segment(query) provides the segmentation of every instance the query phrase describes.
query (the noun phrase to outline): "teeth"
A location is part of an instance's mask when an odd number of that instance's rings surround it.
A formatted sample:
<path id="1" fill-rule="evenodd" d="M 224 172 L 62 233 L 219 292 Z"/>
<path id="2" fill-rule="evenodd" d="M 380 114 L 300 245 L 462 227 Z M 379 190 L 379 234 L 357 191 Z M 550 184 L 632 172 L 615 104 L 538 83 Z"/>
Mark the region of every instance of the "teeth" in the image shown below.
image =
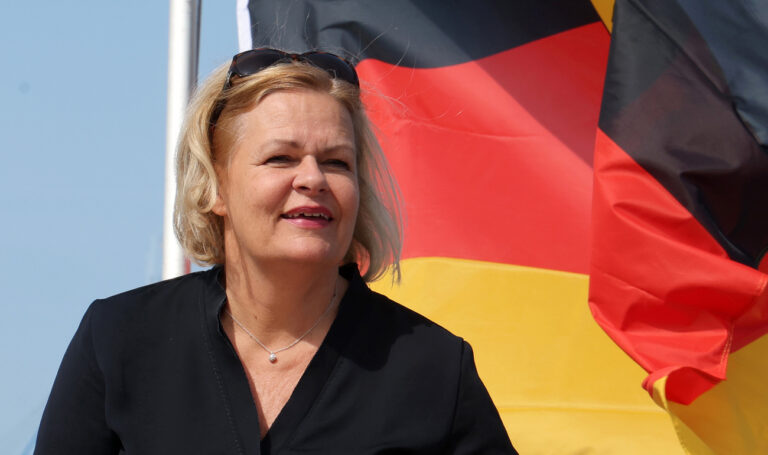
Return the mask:
<path id="1" fill-rule="evenodd" d="M 290 218 L 307 217 L 321 218 L 329 221 L 329 217 L 323 214 L 319 213 L 310 213 L 300 212 L 298 213 L 290 214 L 286 215 L 286 218 Z"/>

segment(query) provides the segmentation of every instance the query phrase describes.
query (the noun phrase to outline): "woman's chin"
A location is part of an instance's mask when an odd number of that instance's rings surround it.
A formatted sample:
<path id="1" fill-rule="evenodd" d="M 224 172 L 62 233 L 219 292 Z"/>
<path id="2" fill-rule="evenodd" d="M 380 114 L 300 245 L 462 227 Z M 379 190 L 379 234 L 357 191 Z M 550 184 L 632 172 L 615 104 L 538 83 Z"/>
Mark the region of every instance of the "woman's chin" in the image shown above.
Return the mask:
<path id="1" fill-rule="evenodd" d="M 341 263 L 346 251 L 338 251 L 332 248 L 327 245 L 305 244 L 309 242 L 304 242 L 301 244 L 295 245 L 285 251 L 281 258 L 279 255 L 276 259 L 282 259 L 285 261 L 294 262 L 299 264 L 303 263 L 307 265 L 321 265 L 336 266 Z"/>

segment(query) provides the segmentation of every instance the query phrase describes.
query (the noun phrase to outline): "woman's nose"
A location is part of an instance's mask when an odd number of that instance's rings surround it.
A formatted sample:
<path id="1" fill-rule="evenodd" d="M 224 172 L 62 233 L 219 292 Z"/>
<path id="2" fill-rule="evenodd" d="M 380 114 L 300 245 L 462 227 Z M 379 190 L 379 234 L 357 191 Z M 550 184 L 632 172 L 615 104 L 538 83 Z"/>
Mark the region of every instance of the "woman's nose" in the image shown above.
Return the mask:
<path id="1" fill-rule="evenodd" d="M 309 155 L 304 157 L 296 168 L 296 174 L 294 178 L 294 190 L 312 194 L 323 192 L 328 188 L 326 177 L 319 164 L 314 156 Z"/>

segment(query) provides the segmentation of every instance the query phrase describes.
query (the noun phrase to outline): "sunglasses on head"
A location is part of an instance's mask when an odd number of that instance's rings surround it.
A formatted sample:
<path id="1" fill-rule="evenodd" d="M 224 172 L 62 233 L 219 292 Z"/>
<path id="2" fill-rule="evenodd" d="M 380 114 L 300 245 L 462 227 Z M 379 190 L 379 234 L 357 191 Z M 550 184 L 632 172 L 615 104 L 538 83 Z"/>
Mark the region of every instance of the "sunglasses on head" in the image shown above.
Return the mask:
<path id="1" fill-rule="evenodd" d="M 294 62 L 305 62 L 325 71 L 334 78 L 343 80 L 359 88 L 359 80 L 353 65 L 342 58 L 331 53 L 316 51 L 297 54 L 269 48 L 260 48 L 242 52 L 234 56 L 226 78 L 223 90 L 230 88 L 233 76 L 242 77 L 250 76 L 276 64 Z M 216 107 L 211 116 L 210 125 L 214 126 L 226 105 L 222 100 Z"/>

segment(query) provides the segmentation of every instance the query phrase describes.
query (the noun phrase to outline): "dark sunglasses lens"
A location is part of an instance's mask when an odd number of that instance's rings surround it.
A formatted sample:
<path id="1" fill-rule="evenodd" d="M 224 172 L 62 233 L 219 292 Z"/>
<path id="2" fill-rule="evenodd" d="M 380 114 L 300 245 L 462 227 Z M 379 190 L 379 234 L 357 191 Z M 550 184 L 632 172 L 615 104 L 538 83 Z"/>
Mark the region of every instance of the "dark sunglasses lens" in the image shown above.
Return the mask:
<path id="1" fill-rule="evenodd" d="M 234 74 L 239 77 L 244 77 L 255 74 L 281 61 L 302 60 L 326 71 L 334 77 L 359 87 L 359 81 L 356 71 L 352 65 L 336 55 L 322 52 L 311 52 L 299 55 L 287 53 L 276 49 L 263 48 L 246 51 L 234 56 L 225 82 L 224 89 L 231 87 L 231 78 Z M 211 126 L 215 125 L 225 106 L 224 102 L 220 101 L 214 108 L 209 122 Z"/>
<path id="2" fill-rule="evenodd" d="M 254 49 L 236 55 L 233 59 L 229 74 L 243 77 L 255 74 L 269 67 L 282 61 L 289 61 L 296 58 L 310 63 L 326 71 L 336 78 L 344 80 L 359 87 L 359 81 L 355 68 L 342 59 L 330 53 L 314 52 L 299 55 L 289 54 L 279 50 L 271 49 Z"/>
<path id="3" fill-rule="evenodd" d="M 232 69 L 232 73 L 242 77 L 254 74 L 284 59 L 291 59 L 288 55 L 280 51 L 271 49 L 258 49 L 244 52 L 237 55 L 233 58 Z"/>
<path id="4" fill-rule="evenodd" d="M 302 56 L 303 59 L 320 68 L 325 70 L 330 73 L 336 78 L 341 79 L 354 85 L 359 87 L 359 82 L 357 74 L 354 68 L 348 63 L 335 55 L 327 53 L 309 53 Z"/>

